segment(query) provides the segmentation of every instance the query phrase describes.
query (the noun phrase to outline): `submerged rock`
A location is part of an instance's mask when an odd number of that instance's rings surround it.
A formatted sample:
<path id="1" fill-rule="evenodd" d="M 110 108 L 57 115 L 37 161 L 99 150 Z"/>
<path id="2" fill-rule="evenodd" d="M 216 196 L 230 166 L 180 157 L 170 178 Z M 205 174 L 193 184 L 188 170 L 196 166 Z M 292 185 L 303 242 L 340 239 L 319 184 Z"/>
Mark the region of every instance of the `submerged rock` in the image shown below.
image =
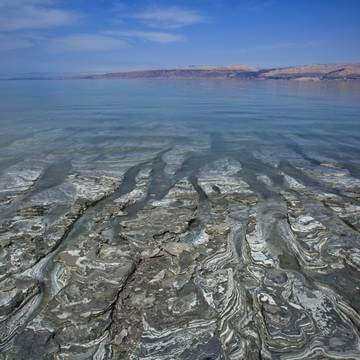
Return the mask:
<path id="1" fill-rule="evenodd" d="M 79 153 L 69 164 L 62 155 L 48 171 L 50 158 L 45 162 L 11 165 L 6 174 L 0 177 L 3 195 L 0 202 L 0 359 L 102 359 L 197 360 L 253 359 L 360 359 L 358 327 L 360 323 L 359 289 L 360 253 L 359 237 L 360 225 L 359 181 L 352 166 L 348 169 L 334 159 L 316 153 L 306 154 L 289 139 L 290 148 L 282 144 L 248 149 L 241 145 L 238 136 L 247 144 L 257 140 L 254 134 L 227 134 L 225 140 L 189 129 L 188 138 L 169 137 L 171 127 L 158 129 L 162 136 L 154 136 L 151 129 L 159 127 L 155 120 L 138 138 L 128 130 L 120 129 L 122 134 L 103 133 L 99 138 L 84 130 L 81 144 L 69 142 Z M 64 165 L 65 173 L 59 178 L 53 175 Z M 211 144 L 214 138 L 223 143 Z"/>

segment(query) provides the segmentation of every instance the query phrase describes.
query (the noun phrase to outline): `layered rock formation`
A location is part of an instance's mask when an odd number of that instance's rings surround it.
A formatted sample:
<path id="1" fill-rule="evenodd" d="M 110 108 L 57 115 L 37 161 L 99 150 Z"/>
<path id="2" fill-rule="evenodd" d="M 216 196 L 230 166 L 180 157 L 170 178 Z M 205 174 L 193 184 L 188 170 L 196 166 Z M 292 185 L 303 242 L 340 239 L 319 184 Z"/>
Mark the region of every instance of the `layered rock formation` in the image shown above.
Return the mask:
<path id="1" fill-rule="evenodd" d="M 306 150 L 300 138 L 287 139 L 294 146 L 266 145 L 253 134 L 254 146 L 248 146 L 247 134 L 210 134 L 185 128 L 180 129 L 187 137 L 180 140 L 165 128 L 155 134 L 150 122 L 144 128 L 99 130 L 95 139 L 90 136 L 93 130 L 70 129 L 33 133 L 26 139 L 27 157 L 21 162 L 14 154 L 20 151 L 23 141 L 10 143 L 2 155 L 8 160 L 0 169 L 1 196 L 0 259 L 0 359 L 134 359 L 199 359 L 360 359 L 359 337 L 360 197 L 359 163 L 355 153 L 345 161 L 340 150 L 333 153 Z M 47 145 L 52 150 L 41 157 Z M 50 136 L 60 141 L 48 142 Z"/>
<path id="2" fill-rule="evenodd" d="M 324 80 L 356 80 L 360 79 L 360 64 L 332 64 L 330 65 L 311 65 L 287 67 L 283 68 L 261 69 L 254 67 L 241 65 L 225 66 L 193 66 L 186 68 L 165 69 L 138 71 L 112 73 L 108 73 L 100 75 L 92 75 L 85 77 L 91 79 L 114 79 L 118 78 L 123 79 L 146 78 L 184 79 L 245 79 L 249 80 L 256 79 L 264 80 L 268 79 L 303 80 L 311 80 L 315 81 Z"/>
<path id="3" fill-rule="evenodd" d="M 138 70 L 118 72 L 112 72 L 100 74 L 48 74 L 15 74 L 10 76 L 4 75 L 0 76 L 0 80 L 35 80 L 58 79 L 64 80 L 69 79 L 229 79 L 252 80 L 297 80 L 301 81 L 340 80 L 360 80 L 360 64 L 314 64 L 312 65 L 296 66 L 273 68 L 260 68 L 255 66 L 243 65 L 231 65 L 227 66 L 215 65 L 196 65 L 184 67 L 177 67 L 165 69 L 160 69 Z"/>

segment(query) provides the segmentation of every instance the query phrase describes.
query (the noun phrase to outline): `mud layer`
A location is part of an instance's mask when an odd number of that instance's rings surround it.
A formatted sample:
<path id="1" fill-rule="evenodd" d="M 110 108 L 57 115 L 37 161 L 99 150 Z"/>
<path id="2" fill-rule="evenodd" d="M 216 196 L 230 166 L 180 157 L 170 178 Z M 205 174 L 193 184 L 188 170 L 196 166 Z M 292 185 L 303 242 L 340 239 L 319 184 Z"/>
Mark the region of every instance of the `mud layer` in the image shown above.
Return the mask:
<path id="1" fill-rule="evenodd" d="M 189 127 L 162 126 L 152 121 L 126 128 L 108 127 L 87 130 L 83 128 L 33 129 L 24 138 L 8 137 L 11 141 L 3 149 L 0 165 L 0 359 L 58 359 L 107 359 L 189 359 L 359 359 L 360 289 L 360 165 L 355 137 L 346 141 L 322 138 L 320 146 L 309 145 L 309 139 L 291 134 L 282 134 L 277 142 L 258 132 L 209 132 Z"/>

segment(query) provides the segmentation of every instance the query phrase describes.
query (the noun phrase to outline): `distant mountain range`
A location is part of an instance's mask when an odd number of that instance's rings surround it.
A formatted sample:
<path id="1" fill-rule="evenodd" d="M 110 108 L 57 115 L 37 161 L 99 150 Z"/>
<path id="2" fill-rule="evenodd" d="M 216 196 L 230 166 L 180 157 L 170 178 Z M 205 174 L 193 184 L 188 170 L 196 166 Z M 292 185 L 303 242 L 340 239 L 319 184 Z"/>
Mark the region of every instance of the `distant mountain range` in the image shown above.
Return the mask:
<path id="1" fill-rule="evenodd" d="M 247 79 L 245 80 L 255 79 L 264 80 L 269 79 L 302 80 L 310 80 L 314 81 L 327 80 L 360 80 L 360 64 L 318 64 L 310 65 L 263 69 L 246 65 L 216 66 L 208 65 L 181 67 L 170 69 L 142 70 L 134 71 L 114 72 L 101 74 L 55 75 L 46 74 L 27 76 L 22 75 L 7 77 L 1 77 L 0 79 L 14 80 L 31 79 L 45 80 L 48 79 L 143 79 L 147 78 L 150 79 Z"/>

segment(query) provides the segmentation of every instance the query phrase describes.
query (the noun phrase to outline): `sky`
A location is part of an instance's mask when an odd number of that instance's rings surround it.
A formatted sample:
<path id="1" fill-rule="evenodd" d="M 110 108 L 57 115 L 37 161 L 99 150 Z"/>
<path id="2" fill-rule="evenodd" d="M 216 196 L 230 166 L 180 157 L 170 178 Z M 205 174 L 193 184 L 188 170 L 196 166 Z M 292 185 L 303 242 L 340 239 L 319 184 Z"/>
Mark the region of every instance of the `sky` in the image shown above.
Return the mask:
<path id="1" fill-rule="evenodd" d="M 321 63 L 360 63 L 360 0 L 166 0 L 0 0 L 0 73 L 52 72 L 65 73 L 107 72 L 139 69 L 168 68 L 190 65 L 214 65 L 247 64 L 262 67 L 271 67 Z"/>

